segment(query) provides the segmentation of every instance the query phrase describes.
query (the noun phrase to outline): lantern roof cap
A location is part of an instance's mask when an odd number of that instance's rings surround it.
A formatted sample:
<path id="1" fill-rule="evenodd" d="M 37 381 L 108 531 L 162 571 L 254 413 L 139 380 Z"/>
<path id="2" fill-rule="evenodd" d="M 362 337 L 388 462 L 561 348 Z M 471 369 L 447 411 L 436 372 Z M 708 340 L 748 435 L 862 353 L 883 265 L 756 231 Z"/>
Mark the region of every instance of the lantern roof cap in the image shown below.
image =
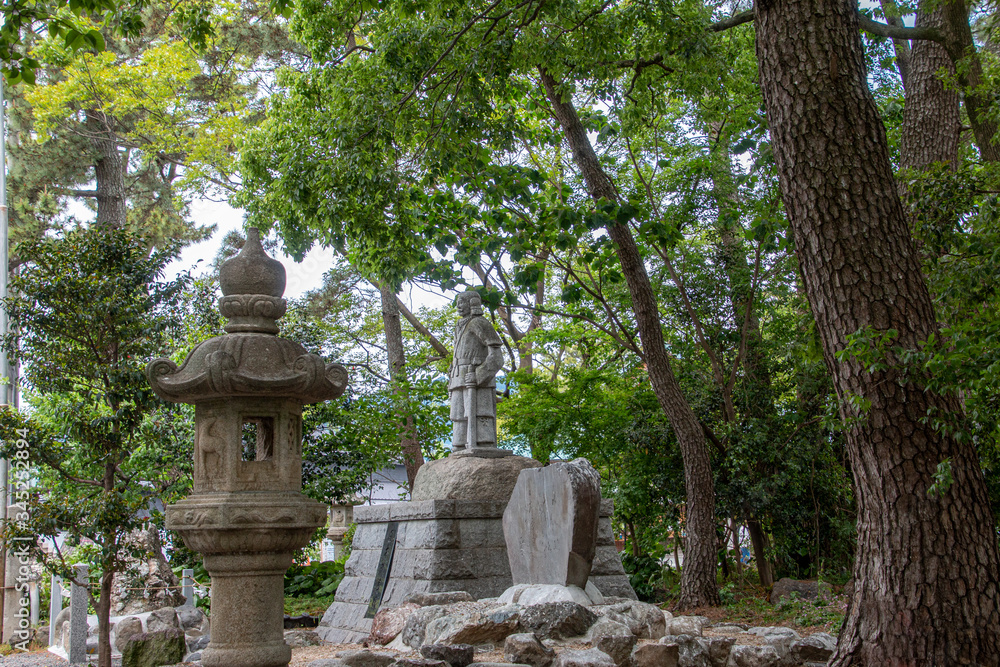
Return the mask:
<path id="1" fill-rule="evenodd" d="M 219 310 L 227 319 L 226 334 L 206 340 L 195 347 L 180 367 L 165 357 L 148 363 L 146 374 L 154 391 L 163 399 L 173 402 L 196 403 L 220 398 L 243 397 L 291 398 L 308 404 L 337 398 L 346 390 L 348 375 L 343 365 L 326 362 L 294 341 L 278 337 L 277 319 L 285 314 L 286 302 L 282 297 L 287 275 L 281 263 L 267 255 L 260 242 L 259 230 L 251 227 L 241 253 L 223 264 L 219 272 L 223 295 L 219 302 Z"/>

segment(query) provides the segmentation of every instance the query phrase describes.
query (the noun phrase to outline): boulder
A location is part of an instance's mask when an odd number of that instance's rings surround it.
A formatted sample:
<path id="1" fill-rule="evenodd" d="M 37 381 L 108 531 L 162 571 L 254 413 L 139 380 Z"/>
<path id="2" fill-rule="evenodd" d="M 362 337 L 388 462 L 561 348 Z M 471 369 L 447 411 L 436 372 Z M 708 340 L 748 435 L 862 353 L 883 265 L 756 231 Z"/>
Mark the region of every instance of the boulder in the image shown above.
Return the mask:
<path id="1" fill-rule="evenodd" d="M 678 667 L 712 667 L 707 647 L 699 638 L 691 635 L 681 634 L 683 635 L 668 635 L 662 638 L 659 643 L 666 646 L 676 646 L 678 651 Z"/>
<path id="2" fill-rule="evenodd" d="M 194 607 L 184 606 L 175 609 L 176 615 L 181 628 L 188 636 L 206 634 L 209 630 L 209 620 L 202 610 Z"/>
<path id="3" fill-rule="evenodd" d="M 447 591 L 443 592 L 424 592 L 412 593 L 404 599 L 404 604 L 411 603 L 419 607 L 451 604 L 459 602 L 472 602 L 476 599 L 466 591 Z"/>
<path id="4" fill-rule="evenodd" d="M 679 647 L 675 645 L 653 644 L 646 644 L 636 648 L 631 655 L 633 667 L 679 667 Z"/>
<path id="5" fill-rule="evenodd" d="M 525 608 L 520 615 L 520 625 L 525 631 L 533 632 L 541 638 L 563 639 L 583 635 L 596 622 L 598 617 L 586 607 L 572 602 L 554 602 L 536 605 Z"/>
<path id="6" fill-rule="evenodd" d="M 554 650 L 543 645 L 539 639 L 532 633 L 518 633 L 507 637 L 504 644 L 504 657 L 508 662 L 526 664 L 532 667 L 548 667 L 553 661 L 555 657 Z"/>
<path id="7" fill-rule="evenodd" d="M 780 637 L 787 638 L 793 641 L 801 638 L 800 636 L 794 629 L 781 626 L 759 626 L 757 627 L 751 627 L 747 632 L 763 638 L 772 637 Z"/>
<path id="8" fill-rule="evenodd" d="M 146 619 L 146 631 L 150 633 L 166 630 L 174 629 L 183 631 L 182 627 L 175 610 L 171 607 L 153 610 Z"/>
<path id="9" fill-rule="evenodd" d="M 763 646 L 737 645 L 732 647 L 727 663 L 726 667 L 779 667 L 780 661 L 780 657 L 773 646 Z"/>
<path id="10" fill-rule="evenodd" d="M 457 609 L 454 613 L 436 618 L 427 623 L 423 643 L 416 646 L 409 644 L 414 648 L 427 644 L 441 643 L 446 644 L 470 644 L 475 645 L 500 643 L 508 636 L 518 631 L 520 608 L 514 604 L 500 607 L 490 606 L 471 606 Z"/>
<path id="11" fill-rule="evenodd" d="M 122 654 L 122 667 L 159 667 L 163 665 L 172 665 L 181 661 L 186 653 L 186 647 L 184 633 L 178 628 L 141 633 L 132 636 L 125 644 Z"/>
<path id="12" fill-rule="evenodd" d="M 727 661 L 735 641 L 733 637 L 716 637 L 703 638 L 702 643 L 707 645 L 707 650 L 709 661 L 713 667 L 726 667 Z"/>
<path id="13" fill-rule="evenodd" d="M 626 619 L 626 623 L 637 638 L 644 639 L 659 639 L 665 635 L 667 619 L 663 611 L 654 605 L 636 601 L 626 601 L 607 606 L 605 613 L 610 612 L 620 615 Z"/>
<path id="14" fill-rule="evenodd" d="M 541 467 L 541 463 L 531 458 L 516 456 L 508 456 L 496 458 L 483 458 L 472 456 L 448 456 L 441 459 L 425 462 L 420 468 L 416 477 L 412 494 L 412 501 L 440 499 L 491 500 L 505 502 L 509 500 L 522 470 Z"/>
<path id="15" fill-rule="evenodd" d="M 612 658 L 605 653 L 597 649 L 594 648 L 585 650 L 565 650 L 558 654 L 554 662 L 552 667 L 616 667 L 615 663 Z"/>
<path id="16" fill-rule="evenodd" d="M 431 644 L 420 647 L 420 653 L 424 658 L 428 659 L 444 661 L 453 667 L 466 667 L 473 662 L 474 648 L 472 645 L 464 644 L 456 644 L 452 645 L 440 644 Z"/>
<path id="17" fill-rule="evenodd" d="M 115 633 L 114 647 L 121 653 L 124 652 L 124 648 L 129 639 L 143 632 L 143 628 L 141 620 L 133 615 L 119 620 L 114 629 Z"/>
<path id="18" fill-rule="evenodd" d="M 187 647 L 189 652 L 200 652 L 207 648 L 211 638 L 207 633 L 206 635 L 200 635 L 195 637 L 187 636 Z"/>
<path id="19" fill-rule="evenodd" d="M 387 645 L 401 633 L 410 615 L 422 605 L 410 602 L 397 607 L 386 607 L 379 609 L 373 620 L 369 638 L 371 642 L 380 645 Z"/>
<path id="20" fill-rule="evenodd" d="M 284 636 L 285 643 L 292 648 L 301 648 L 320 645 L 322 641 L 317 632 L 310 630 L 298 629 L 285 631 Z"/>
<path id="21" fill-rule="evenodd" d="M 416 609 L 411 612 L 406 619 L 400 635 L 402 642 L 407 646 L 417 649 L 426 643 L 424 639 L 428 623 L 438 618 L 445 616 L 447 612 L 447 608 L 443 606 L 430 606 Z"/>
<path id="22" fill-rule="evenodd" d="M 513 583 L 540 584 L 586 587 L 595 555 L 600 505 L 600 476 L 585 458 L 568 462 L 555 462 L 543 468 L 522 470 L 503 516 L 503 526 Z"/>
<path id="23" fill-rule="evenodd" d="M 828 595 L 831 593 L 830 585 L 824 582 L 821 586 L 817 580 L 796 580 L 788 578 L 781 578 L 773 587 L 770 596 L 770 602 L 775 605 L 782 599 L 788 597 L 794 592 L 798 599 L 811 600 L 817 598 L 821 590 Z"/>
<path id="24" fill-rule="evenodd" d="M 582 589 L 577 586 L 566 586 L 554 584 L 517 584 L 505 590 L 498 599 L 498 602 L 505 604 L 515 603 L 525 606 L 554 602 L 568 601 L 587 606 L 603 603 L 603 596 L 592 583 L 588 581 L 587 590 Z"/>
<path id="25" fill-rule="evenodd" d="M 351 650 L 337 653 L 338 663 L 347 667 L 386 667 L 396 661 L 397 654 L 386 652 L 374 652 L 367 650 Z"/>
<path id="26" fill-rule="evenodd" d="M 681 635 L 702 636 L 704 627 L 710 623 L 709 618 L 702 616 L 679 616 L 665 621 L 665 635 Z"/>
<path id="27" fill-rule="evenodd" d="M 818 662 L 825 663 L 836 649 L 837 639 L 826 633 L 815 633 L 790 644 L 789 653 L 791 659 L 797 662 Z"/>
<path id="28" fill-rule="evenodd" d="M 599 619 L 590 629 L 590 642 L 592 646 L 609 655 L 619 667 L 627 665 L 637 638 L 627 626 L 607 619 Z"/>

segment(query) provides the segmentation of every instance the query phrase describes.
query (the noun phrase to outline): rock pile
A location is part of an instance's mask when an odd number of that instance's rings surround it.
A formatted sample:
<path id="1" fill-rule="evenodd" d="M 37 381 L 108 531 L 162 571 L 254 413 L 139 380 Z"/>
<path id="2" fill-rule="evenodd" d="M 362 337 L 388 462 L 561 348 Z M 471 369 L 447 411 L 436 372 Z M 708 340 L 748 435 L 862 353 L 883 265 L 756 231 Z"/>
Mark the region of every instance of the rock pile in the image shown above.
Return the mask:
<path id="1" fill-rule="evenodd" d="M 485 667 L 486 663 L 471 662 L 473 646 L 502 651 L 507 664 L 535 667 L 815 667 L 825 665 L 836 646 L 836 638 L 821 632 L 803 638 L 793 629 L 781 627 L 745 627 L 721 624 L 713 627 L 708 618 L 700 616 L 674 616 L 650 604 L 618 598 L 606 598 L 607 604 L 587 606 L 565 601 L 525 606 L 489 600 L 420 605 L 415 600 L 396 608 L 379 610 L 369 642 L 399 651 L 420 651 L 419 664 L 394 652 L 365 651 L 339 654 L 338 658 L 313 662 L 309 667 Z"/>

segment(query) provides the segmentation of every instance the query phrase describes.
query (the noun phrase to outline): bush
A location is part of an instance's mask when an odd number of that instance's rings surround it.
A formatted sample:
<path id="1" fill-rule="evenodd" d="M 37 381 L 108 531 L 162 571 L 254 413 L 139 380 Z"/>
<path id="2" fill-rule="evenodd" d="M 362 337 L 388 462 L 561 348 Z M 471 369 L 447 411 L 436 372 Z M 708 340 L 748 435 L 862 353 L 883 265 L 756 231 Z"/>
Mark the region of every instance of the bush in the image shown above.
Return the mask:
<path id="1" fill-rule="evenodd" d="M 622 553 L 621 558 L 623 567 L 629 578 L 630 584 L 640 600 L 646 602 L 659 602 L 663 600 L 664 590 L 663 572 L 664 567 L 656 556 L 647 554 L 636 556 L 629 553 Z"/>
<path id="2" fill-rule="evenodd" d="M 284 583 L 285 595 L 289 597 L 323 597 L 333 595 L 344 576 L 344 564 L 340 561 L 328 561 L 304 566 L 300 565 L 293 565 L 286 573 Z"/>

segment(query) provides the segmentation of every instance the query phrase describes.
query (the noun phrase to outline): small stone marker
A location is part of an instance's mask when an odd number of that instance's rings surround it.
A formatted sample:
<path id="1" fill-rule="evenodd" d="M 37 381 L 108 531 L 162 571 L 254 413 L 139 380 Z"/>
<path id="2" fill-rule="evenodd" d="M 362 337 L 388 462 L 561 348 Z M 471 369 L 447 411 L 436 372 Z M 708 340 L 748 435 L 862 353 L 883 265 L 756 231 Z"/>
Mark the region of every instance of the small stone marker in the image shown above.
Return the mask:
<path id="1" fill-rule="evenodd" d="M 74 580 L 71 585 L 70 604 L 70 633 L 69 662 L 73 664 L 79 664 L 87 662 L 87 645 L 88 625 L 87 621 L 89 598 L 88 594 L 89 572 L 87 565 L 74 565 Z"/>
<path id="2" fill-rule="evenodd" d="M 521 472 L 503 517 L 503 527 L 514 584 L 551 584 L 586 588 L 595 554 L 600 503 L 600 477 L 588 460 L 580 458 L 570 462 L 556 462 L 543 468 L 527 469 Z"/>

